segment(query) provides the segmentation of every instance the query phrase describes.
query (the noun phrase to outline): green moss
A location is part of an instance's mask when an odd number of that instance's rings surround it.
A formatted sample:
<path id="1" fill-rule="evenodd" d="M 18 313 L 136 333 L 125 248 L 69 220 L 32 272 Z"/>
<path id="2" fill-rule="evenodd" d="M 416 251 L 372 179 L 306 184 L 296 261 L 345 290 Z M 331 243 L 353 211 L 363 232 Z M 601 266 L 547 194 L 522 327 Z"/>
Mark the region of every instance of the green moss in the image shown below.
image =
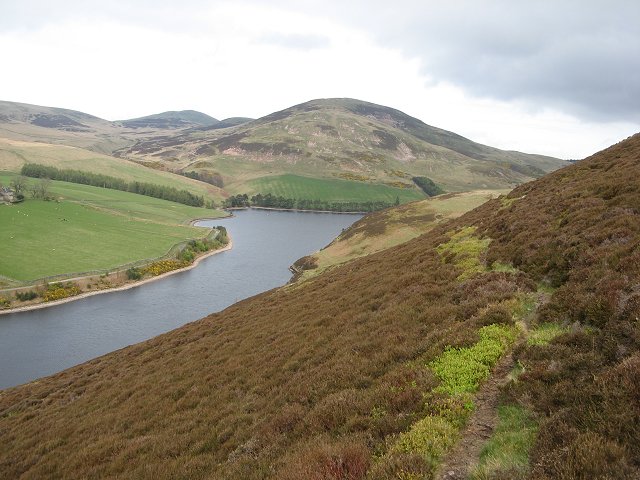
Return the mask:
<path id="1" fill-rule="evenodd" d="M 501 206 L 500 210 L 509 208 L 514 202 L 520 199 L 521 198 L 509 198 L 506 196 L 501 196 L 500 198 Z"/>
<path id="2" fill-rule="evenodd" d="M 429 465 L 434 466 L 442 456 L 456 441 L 458 437 L 458 431 L 452 424 L 442 417 L 434 416 L 427 416 L 413 425 L 410 430 L 400 435 L 399 439 L 393 447 L 393 451 L 404 453 L 413 453 L 422 456 Z"/>
<path id="3" fill-rule="evenodd" d="M 455 395 L 475 392 L 482 381 L 489 377 L 491 368 L 514 340 L 518 331 L 513 327 L 503 325 L 493 324 L 481 328 L 479 332 L 480 336 L 480 341 L 470 347 L 456 348 L 449 348 L 428 365 L 442 383 L 434 391 Z"/>
<path id="4" fill-rule="evenodd" d="M 472 276 L 472 275 L 487 271 L 482 259 L 488 248 L 491 239 L 481 239 L 475 236 L 476 227 L 465 227 L 457 232 L 449 232 L 450 241 L 439 245 L 436 249 L 441 256 L 454 256 L 453 263 L 464 272 L 459 275 L 458 279 L 463 280 Z"/>
<path id="5" fill-rule="evenodd" d="M 512 305 L 511 312 L 515 321 L 522 320 L 525 318 L 536 309 L 536 304 L 537 300 L 535 294 L 521 294 L 516 297 L 514 304 Z"/>
<path id="6" fill-rule="evenodd" d="M 545 323 L 538 326 L 534 329 L 530 331 L 527 340 L 528 345 L 545 345 L 561 334 L 566 332 L 566 328 L 562 327 L 557 324 L 551 322 L 549 323 Z"/>
<path id="7" fill-rule="evenodd" d="M 472 474 L 470 478 L 474 480 L 482 480 L 496 477 L 500 473 L 504 474 L 499 478 L 506 478 L 505 474 L 509 474 L 509 478 L 517 478 L 524 477 L 528 471 L 529 461 L 529 452 L 536 436 L 537 426 L 527 411 L 523 407 L 512 405 L 514 406 L 501 406 L 498 410 L 499 422 L 492 436 L 481 452 L 479 465 Z"/>
<path id="8" fill-rule="evenodd" d="M 509 263 L 504 263 L 495 261 L 491 266 L 491 270 L 495 272 L 517 273 L 519 271 Z"/>

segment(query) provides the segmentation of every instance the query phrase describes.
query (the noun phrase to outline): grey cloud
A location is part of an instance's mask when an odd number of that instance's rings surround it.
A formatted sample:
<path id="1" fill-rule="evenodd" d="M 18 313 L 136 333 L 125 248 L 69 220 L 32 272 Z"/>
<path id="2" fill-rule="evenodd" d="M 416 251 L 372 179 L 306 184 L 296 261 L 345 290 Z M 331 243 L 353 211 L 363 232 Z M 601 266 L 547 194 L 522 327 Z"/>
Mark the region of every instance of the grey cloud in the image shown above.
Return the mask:
<path id="1" fill-rule="evenodd" d="M 553 107 L 586 119 L 601 121 L 624 120 L 640 123 L 640 3 L 636 0 L 398 0 L 352 0 L 348 2 L 333 0 L 245 0 L 242 4 L 268 6 L 325 18 L 366 31 L 379 45 L 400 49 L 406 56 L 420 59 L 424 75 L 433 81 L 447 81 L 473 94 L 500 100 L 524 102 L 533 108 Z M 113 0 L 106 2 L 102 0 L 7 0 L 0 2 L 0 30 L 33 28 L 69 18 L 103 18 L 123 23 L 141 24 L 174 31 L 191 31 L 207 28 L 197 13 L 222 1 L 200 0 Z M 329 38 L 323 36 L 274 34 L 259 40 L 289 48 L 304 49 L 321 48 L 329 44 Z"/>
<path id="2" fill-rule="evenodd" d="M 475 95 L 510 101 L 522 101 L 534 108 L 554 107 L 586 119 L 601 121 L 623 120 L 640 122 L 640 3 L 636 0 L 496 0 L 402 1 L 390 2 L 357 0 L 342 3 L 308 0 L 281 0 L 283 5 L 325 15 L 367 31 L 381 45 L 398 48 L 408 56 L 418 58 L 423 66 L 423 73 L 435 82 L 448 81 Z"/>

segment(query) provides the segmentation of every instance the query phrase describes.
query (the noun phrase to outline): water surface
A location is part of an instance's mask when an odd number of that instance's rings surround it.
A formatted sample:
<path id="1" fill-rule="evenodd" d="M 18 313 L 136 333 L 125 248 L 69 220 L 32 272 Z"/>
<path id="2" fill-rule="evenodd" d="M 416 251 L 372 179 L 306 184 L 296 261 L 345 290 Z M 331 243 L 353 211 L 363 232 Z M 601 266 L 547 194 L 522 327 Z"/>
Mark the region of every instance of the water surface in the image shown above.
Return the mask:
<path id="1" fill-rule="evenodd" d="M 237 301 L 286 283 L 291 275 L 288 268 L 295 260 L 321 248 L 362 215 L 247 210 L 235 212 L 235 218 L 199 222 L 206 226 L 224 225 L 233 239 L 233 249 L 203 259 L 196 268 L 132 289 L 98 295 L 49 308 L 0 316 L 0 389 L 45 376 L 128 345 L 148 339 L 225 308 Z"/>

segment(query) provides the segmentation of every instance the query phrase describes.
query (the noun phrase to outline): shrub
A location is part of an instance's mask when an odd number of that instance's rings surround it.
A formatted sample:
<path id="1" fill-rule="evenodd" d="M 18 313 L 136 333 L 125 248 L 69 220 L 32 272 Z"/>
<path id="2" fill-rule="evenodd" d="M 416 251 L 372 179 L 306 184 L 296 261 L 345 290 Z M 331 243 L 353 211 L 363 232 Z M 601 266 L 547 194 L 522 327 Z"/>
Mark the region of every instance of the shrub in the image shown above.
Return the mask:
<path id="1" fill-rule="evenodd" d="M 64 284 L 60 283 L 56 283 L 48 285 L 47 289 L 42 296 L 43 300 L 46 302 L 58 300 L 81 294 L 81 289 L 77 285 L 73 283 L 68 283 Z"/>
<path id="2" fill-rule="evenodd" d="M 38 296 L 37 292 L 36 292 L 32 290 L 28 290 L 30 291 L 22 292 L 17 292 L 15 295 L 18 300 L 23 301 L 28 301 L 33 299 L 37 297 Z"/>
<path id="3" fill-rule="evenodd" d="M 11 304 L 11 302 L 8 298 L 2 297 L 0 297 L 0 309 L 6 309 L 10 308 Z"/>
<path id="4" fill-rule="evenodd" d="M 148 265 L 141 270 L 144 274 L 148 274 L 152 276 L 157 276 L 167 272 L 182 268 L 188 265 L 183 261 L 172 259 L 167 260 L 162 260 L 154 262 Z"/>
<path id="5" fill-rule="evenodd" d="M 370 454 L 368 450 L 360 441 L 352 439 L 346 439 L 336 443 L 321 439 L 312 441 L 307 447 L 293 453 L 276 477 L 283 480 L 358 480 L 364 478 L 370 465 Z"/>
<path id="6" fill-rule="evenodd" d="M 137 280 L 141 279 L 143 275 L 142 271 L 139 268 L 135 267 L 131 267 L 133 268 L 129 268 L 126 272 L 127 278 L 130 280 Z"/>
<path id="7" fill-rule="evenodd" d="M 457 430 L 453 425 L 443 418 L 436 416 L 428 416 L 415 423 L 409 431 L 402 434 L 392 449 L 397 452 L 418 454 L 430 465 L 435 466 L 441 457 L 455 442 L 458 436 Z"/>
<path id="8" fill-rule="evenodd" d="M 194 261 L 195 255 L 194 251 L 191 248 L 187 247 L 186 248 L 182 250 L 178 256 L 178 259 L 184 261 L 182 262 L 190 263 Z"/>
<path id="9" fill-rule="evenodd" d="M 445 261 L 452 263 L 463 271 L 457 279 L 463 280 L 472 276 L 476 273 L 480 273 L 486 271 L 483 260 L 491 240 L 487 238 L 481 239 L 474 235 L 478 227 L 464 227 L 456 232 L 449 232 L 448 235 L 450 239 L 448 242 L 440 244 L 435 250 L 444 257 Z"/>
<path id="10" fill-rule="evenodd" d="M 472 393 L 476 391 L 480 383 L 490 375 L 490 369 L 497 361 L 509 345 L 515 340 L 516 330 L 512 327 L 494 324 L 483 327 L 479 331 L 480 341 L 470 347 L 456 348 L 449 348 L 433 361 L 429 365 L 441 382 L 435 391 L 455 395 L 467 392 Z"/>

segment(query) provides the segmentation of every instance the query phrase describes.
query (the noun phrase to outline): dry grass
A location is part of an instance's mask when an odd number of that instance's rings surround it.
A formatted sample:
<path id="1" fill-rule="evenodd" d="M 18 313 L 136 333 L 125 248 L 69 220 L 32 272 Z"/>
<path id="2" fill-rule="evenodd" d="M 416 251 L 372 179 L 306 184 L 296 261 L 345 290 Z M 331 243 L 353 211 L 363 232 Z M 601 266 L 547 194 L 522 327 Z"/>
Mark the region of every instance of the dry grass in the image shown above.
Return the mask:
<path id="1" fill-rule="evenodd" d="M 538 320 L 576 325 L 546 345 L 523 346 L 514 353 L 525 370 L 504 394 L 512 401 L 527 407 L 541 424 L 532 452 L 531 478 L 638 478 L 640 461 L 640 377 L 640 297 L 637 286 L 640 280 L 640 184 L 627 181 L 640 175 L 640 139 L 639 135 L 598 155 L 514 191 L 509 197 L 526 197 L 501 210 L 502 201 L 496 200 L 400 246 L 347 263 L 294 288 L 274 290 L 241 302 L 219 313 L 138 345 L 129 347 L 47 378 L 0 393 L 0 471 L 5 478 L 141 478 L 292 479 L 429 478 L 431 467 L 420 455 L 401 451 L 391 464 L 378 463 L 399 437 L 434 408 L 422 395 L 440 383 L 427 366 L 448 347 L 465 348 L 478 342 L 478 326 L 488 323 L 485 315 L 500 317 L 499 307 L 536 290 L 540 281 L 557 287 Z M 490 239 L 484 267 L 498 262 L 515 268 L 508 271 L 489 271 L 459 279 L 463 270 L 453 262 L 443 262 L 435 247 L 452 240 L 445 232 L 459 231 L 474 226 L 476 238 Z"/>

